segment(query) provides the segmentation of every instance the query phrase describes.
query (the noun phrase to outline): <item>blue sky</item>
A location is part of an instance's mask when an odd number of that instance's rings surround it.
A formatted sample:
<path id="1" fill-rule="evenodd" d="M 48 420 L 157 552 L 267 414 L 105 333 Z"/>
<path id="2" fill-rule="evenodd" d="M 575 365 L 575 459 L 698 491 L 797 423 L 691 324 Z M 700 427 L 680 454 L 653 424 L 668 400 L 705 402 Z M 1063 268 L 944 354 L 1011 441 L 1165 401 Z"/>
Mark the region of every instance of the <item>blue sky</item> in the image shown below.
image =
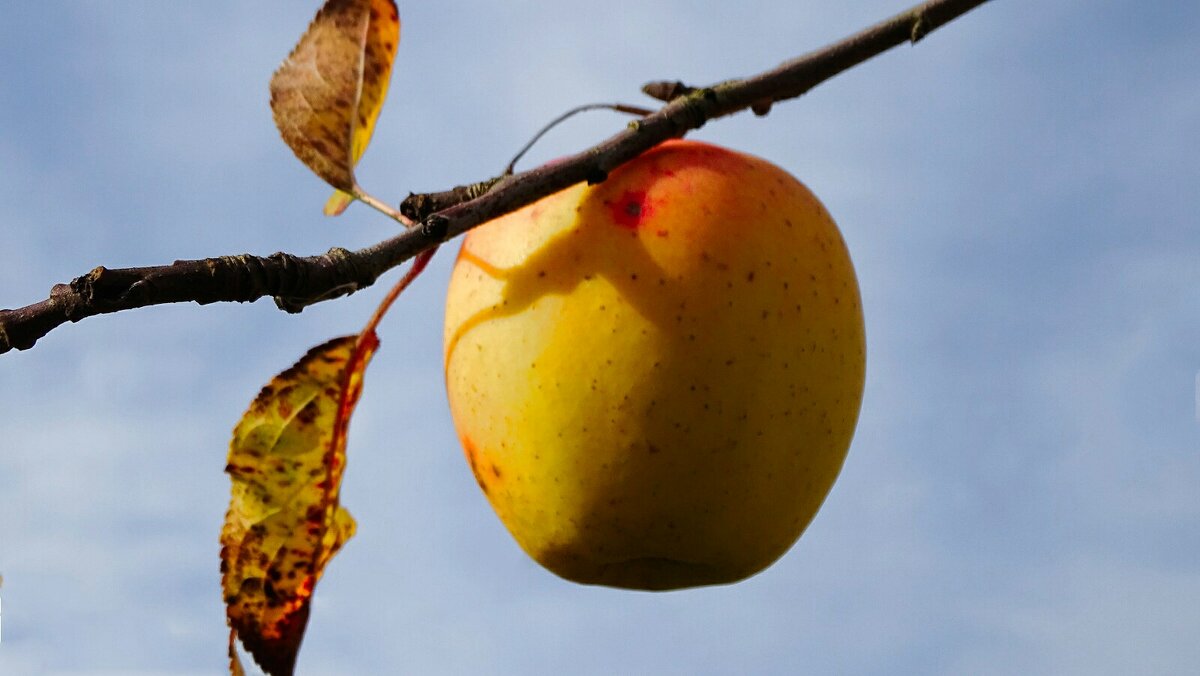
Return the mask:
<path id="1" fill-rule="evenodd" d="M 571 585 L 538 568 L 513 543 L 475 485 L 454 437 L 441 383 L 441 304 L 452 255 L 444 251 L 387 319 L 352 431 L 343 498 L 360 528 L 322 581 L 300 661 L 301 673 L 858 674 L 1195 673 L 1200 647 L 1200 434 L 1196 390 L 1200 361 L 1200 160 L 1200 4 L 997 0 L 914 46 L 899 48 L 758 119 L 748 114 L 712 123 L 694 136 L 768 158 L 807 182 L 838 220 L 858 268 L 869 338 L 867 388 L 857 436 L 840 480 L 803 539 L 771 569 L 738 585 L 656 595 Z M 0 572 L 4 577 L 0 674 L 220 674 L 225 634 L 216 545 L 230 485 L 222 470 L 231 429 L 261 384 L 315 344 L 362 326 L 384 286 L 289 317 L 270 304 L 159 307 L 62 326 L 31 351 L 0 355 Z M 129 1 L 12 3 L 0 11 L 0 307 L 22 306 L 95 265 L 128 266 L 231 253 L 320 252 L 331 246 L 360 247 L 391 234 L 394 225 L 359 205 L 337 220 L 319 213 L 328 191 L 278 140 L 266 103 L 266 82 L 319 3 Z M 638 87 L 651 78 L 708 82 L 764 69 L 906 7 L 902 1 L 558 2 L 401 4 L 404 33 L 392 91 L 358 178 L 387 200 L 493 175 L 542 122 L 581 102 L 639 99 Z M 626 123 L 599 113 L 553 132 L 527 162 L 578 150 Z"/>

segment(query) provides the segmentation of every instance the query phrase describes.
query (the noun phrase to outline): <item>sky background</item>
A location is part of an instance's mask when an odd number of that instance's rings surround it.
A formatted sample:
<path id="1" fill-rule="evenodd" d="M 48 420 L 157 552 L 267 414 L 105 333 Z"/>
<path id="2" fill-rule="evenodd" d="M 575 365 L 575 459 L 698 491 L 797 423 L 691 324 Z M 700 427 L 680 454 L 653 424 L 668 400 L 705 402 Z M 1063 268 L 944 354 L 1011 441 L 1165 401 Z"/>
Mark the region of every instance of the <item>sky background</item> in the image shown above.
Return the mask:
<path id="1" fill-rule="evenodd" d="M 809 185 L 839 222 L 859 272 L 868 336 L 868 382 L 856 437 L 840 480 L 801 541 L 770 570 L 737 585 L 654 595 L 570 584 L 539 568 L 518 549 L 477 488 L 452 432 L 441 374 L 441 307 L 453 251 L 444 251 L 387 318 L 351 433 L 343 500 L 360 526 L 319 587 L 299 666 L 303 674 L 795 674 L 1186 674 L 1200 670 L 1200 440 L 1196 391 L 1200 366 L 1200 76 L 1200 3 L 996 0 L 913 46 L 902 46 L 758 118 L 748 114 L 711 123 L 694 137 L 770 158 Z M 217 540 L 230 489 L 223 467 L 231 429 L 261 385 L 317 342 L 358 330 L 398 271 L 378 287 L 289 316 L 270 303 L 166 306 L 89 319 L 54 331 L 30 351 L 0 355 L 1 674 L 221 674 L 226 665 Z M 329 191 L 279 141 L 267 104 L 267 80 L 315 13 L 318 2 L 44 1 L 0 8 L 0 307 L 23 306 L 98 264 L 119 268 L 224 254 L 357 248 L 391 235 L 395 224 L 357 204 L 338 220 L 320 214 Z M 903 0 L 557 1 L 402 3 L 403 37 L 390 97 L 357 176 L 366 188 L 389 201 L 493 175 L 540 125 L 570 106 L 591 101 L 640 101 L 639 85 L 654 78 L 706 83 L 768 68 L 905 8 Z M 598 112 L 550 134 L 524 166 L 580 149 L 622 128 L 626 120 Z"/>

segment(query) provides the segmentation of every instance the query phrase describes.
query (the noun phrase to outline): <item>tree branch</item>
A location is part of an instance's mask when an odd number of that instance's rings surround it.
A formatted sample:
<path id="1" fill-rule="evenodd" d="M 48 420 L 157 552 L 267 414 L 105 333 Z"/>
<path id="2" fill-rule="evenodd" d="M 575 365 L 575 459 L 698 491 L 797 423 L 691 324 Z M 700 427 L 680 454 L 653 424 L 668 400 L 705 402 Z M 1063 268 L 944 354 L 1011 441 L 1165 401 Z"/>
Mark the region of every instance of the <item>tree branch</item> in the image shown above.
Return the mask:
<path id="1" fill-rule="evenodd" d="M 680 137 L 714 119 L 748 109 L 764 115 L 773 103 L 797 97 L 824 81 L 903 42 L 917 42 L 927 34 L 988 0 L 931 0 L 837 42 L 752 77 L 696 88 L 680 85 L 666 90 L 679 93 L 654 114 L 633 122 L 625 130 L 591 148 L 553 164 L 442 193 L 409 196 L 400 209 L 421 226 L 356 252 L 336 248 L 323 255 L 301 257 L 280 253 L 265 257 L 246 255 L 174 262 L 170 265 L 112 270 L 100 267 L 68 284 L 55 285 L 47 299 L 15 310 L 0 310 L 0 353 L 29 347 L 57 326 L 95 315 L 160 304 L 191 301 L 203 304 L 232 301 L 248 302 L 272 295 L 281 309 L 297 313 L 307 305 L 345 295 L 373 284 L 380 275 L 403 262 L 470 229 L 579 182 L 599 183 L 615 168 L 667 139 Z"/>

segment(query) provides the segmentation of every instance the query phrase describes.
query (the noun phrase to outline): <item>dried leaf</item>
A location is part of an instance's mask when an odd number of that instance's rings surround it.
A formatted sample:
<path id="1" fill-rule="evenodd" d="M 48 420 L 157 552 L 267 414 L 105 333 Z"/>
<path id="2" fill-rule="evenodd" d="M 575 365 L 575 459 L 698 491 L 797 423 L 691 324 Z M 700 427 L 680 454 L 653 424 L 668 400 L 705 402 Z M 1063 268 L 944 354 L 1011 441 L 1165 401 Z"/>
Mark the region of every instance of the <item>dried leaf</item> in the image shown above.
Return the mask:
<path id="1" fill-rule="evenodd" d="M 355 523 L 347 511 L 339 506 L 339 489 L 345 461 L 346 429 L 361 391 L 363 372 L 379 342 L 372 331 L 362 337 L 345 336 L 311 349 L 297 364 L 272 379 L 262 390 L 234 430 L 226 468 L 232 479 L 232 499 L 221 535 L 221 570 L 227 617 L 232 632 L 268 674 L 291 674 L 308 618 L 311 595 L 329 560 L 354 533 Z"/>
<path id="2" fill-rule="evenodd" d="M 389 87 L 391 72 L 399 42 L 401 25 L 395 3 L 391 0 L 372 0 L 367 37 L 365 44 L 362 83 L 358 105 L 358 113 L 354 121 L 351 145 L 351 162 L 356 165 L 369 144 Z M 340 215 L 354 199 L 353 195 L 336 189 L 325 206 L 324 213 L 331 216 Z"/>
<path id="3" fill-rule="evenodd" d="M 272 77 L 270 88 L 272 108 L 276 124 L 285 141 L 299 158 L 319 176 L 338 190 L 326 205 L 326 213 L 340 213 L 352 199 L 357 187 L 353 168 L 368 144 L 388 87 L 391 69 L 399 39 L 400 22 L 394 0 L 327 0 L 293 51 Z"/>

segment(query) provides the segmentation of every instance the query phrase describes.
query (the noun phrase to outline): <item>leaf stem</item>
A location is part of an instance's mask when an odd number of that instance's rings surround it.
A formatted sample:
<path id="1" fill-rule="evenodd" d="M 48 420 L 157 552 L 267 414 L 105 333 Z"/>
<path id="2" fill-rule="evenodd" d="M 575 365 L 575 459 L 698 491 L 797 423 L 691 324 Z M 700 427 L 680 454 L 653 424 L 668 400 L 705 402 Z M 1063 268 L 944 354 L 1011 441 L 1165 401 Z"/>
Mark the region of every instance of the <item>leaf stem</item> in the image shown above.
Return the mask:
<path id="1" fill-rule="evenodd" d="M 414 259 L 412 265 L 396 284 L 392 288 L 381 302 L 361 332 L 359 338 L 359 343 L 364 342 L 364 337 L 374 333 L 380 322 L 403 291 L 422 273 L 433 256 L 437 252 L 438 246 L 419 253 Z"/>
<path id="2" fill-rule="evenodd" d="M 400 223 L 406 228 L 410 229 L 415 227 L 416 223 L 403 214 L 397 209 L 368 193 L 360 187 L 355 184 L 353 192 L 354 197 L 392 219 Z"/>

